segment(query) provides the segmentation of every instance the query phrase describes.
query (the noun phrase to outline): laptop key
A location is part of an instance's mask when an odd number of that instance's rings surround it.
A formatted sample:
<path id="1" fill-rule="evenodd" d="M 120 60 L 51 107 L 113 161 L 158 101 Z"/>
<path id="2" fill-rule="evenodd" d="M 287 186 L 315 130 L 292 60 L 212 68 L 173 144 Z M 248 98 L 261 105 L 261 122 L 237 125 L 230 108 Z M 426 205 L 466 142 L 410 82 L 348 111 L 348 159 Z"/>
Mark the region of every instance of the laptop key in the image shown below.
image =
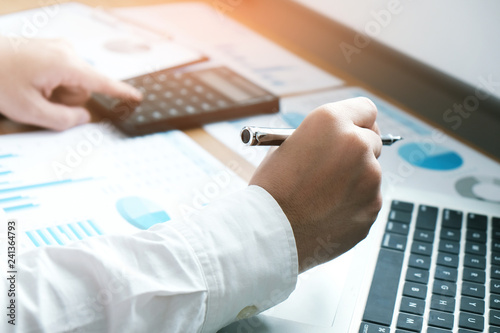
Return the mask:
<path id="1" fill-rule="evenodd" d="M 467 267 L 481 269 L 485 270 L 486 266 L 486 258 L 482 257 L 483 256 L 478 256 L 467 254 L 466 254 L 464 258 L 464 266 Z"/>
<path id="2" fill-rule="evenodd" d="M 485 275 L 486 277 L 484 270 L 481 270 L 472 268 L 464 267 L 463 276 L 463 280 L 466 281 L 481 283 L 485 284 Z"/>
<path id="3" fill-rule="evenodd" d="M 451 253 L 452 254 L 458 255 L 460 250 L 460 243 L 458 242 L 447 240 L 441 240 L 439 244 L 439 252 Z"/>
<path id="4" fill-rule="evenodd" d="M 484 317 L 478 315 L 465 312 L 460 312 L 459 317 L 459 327 L 478 331 L 483 331 L 484 329 Z"/>
<path id="5" fill-rule="evenodd" d="M 363 317 L 363 321 L 389 326 L 393 316 L 399 281 L 401 275 L 402 265 L 405 253 L 382 248 L 379 253 L 376 266 Z"/>
<path id="6" fill-rule="evenodd" d="M 487 230 L 487 216 L 479 214 L 469 213 L 467 216 L 467 227 L 468 229 L 472 229 L 483 230 L 483 231 Z"/>
<path id="7" fill-rule="evenodd" d="M 453 282 L 457 282 L 458 275 L 458 271 L 457 269 L 441 266 L 436 266 L 435 277 L 435 279 L 448 281 Z"/>
<path id="8" fill-rule="evenodd" d="M 410 267 L 419 268 L 427 270 L 429 270 L 430 266 L 431 257 L 422 255 L 412 254 L 411 253 L 408 264 Z"/>
<path id="9" fill-rule="evenodd" d="M 387 222 L 386 231 L 402 235 L 407 236 L 409 231 L 409 225 L 404 223 L 403 223 L 391 221 Z"/>
<path id="10" fill-rule="evenodd" d="M 416 229 L 414 235 L 414 240 L 423 242 L 432 243 L 434 240 L 434 233 L 433 231 L 423 230 Z"/>
<path id="11" fill-rule="evenodd" d="M 455 296 L 457 287 L 455 283 L 444 281 L 435 280 L 433 288 L 433 294 L 441 295 L 446 296 L 453 297 Z"/>
<path id="12" fill-rule="evenodd" d="M 489 324 L 491 325 L 500 326 L 500 311 L 494 310 L 490 310 L 489 317 Z"/>
<path id="13" fill-rule="evenodd" d="M 485 303 L 483 300 L 475 298 L 467 297 L 463 296 L 465 297 L 462 297 L 460 306 L 460 310 L 477 314 L 483 315 L 485 311 Z"/>
<path id="14" fill-rule="evenodd" d="M 484 299 L 485 295 L 485 286 L 483 285 L 478 284 L 470 282 L 464 282 L 462 285 L 462 295 L 467 296 L 475 297 L 477 298 Z"/>
<path id="15" fill-rule="evenodd" d="M 491 278 L 496 279 L 500 279 L 500 266 L 491 266 L 491 272 L 490 270 L 491 276 Z"/>
<path id="16" fill-rule="evenodd" d="M 368 323 L 362 322 L 361 325 L 359 332 L 360 333 L 390 333 L 390 331 L 389 327 L 377 325 L 377 324 Z"/>
<path id="17" fill-rule="evenodd" d="M 450 330 L 446 330 L 439 328 L 432 327 L 428 327 L 427 331 L 425 332 L 428 333 L 454 333 Z"/>
<path id="18" fill-rule="evenodd" d="M 401 251 L 404 251 L 406 247 L 406 242 L 407 238 L 403 236 L 395 234 L 389 233 L 385 233 L 383 240 L 382 245 L 385 248 Z"/>
<path id="19" fill-rule="evenodd" d="M 411 252 L 412 253 L 416 254 L 420 254 L 428 256 L 431 256 L 432 252 L 432 245 L 433 244 L 415 241 L 414 241 L 412 245 Z"/>
<path id="20" fill-rule="evenodd" d="M 440 238 L 444 240 L 449 240 L 457 242 L 459 242 L 461 237 L 461 234 L 459 230 L 447 228 L 443 228 L 441 229 Z"/>
<path id="21" fill-rule="evenodd" d="M 408 331 L 420 332 L 422 328 L 423 322 L 423 318 L 419 316 L 412 315 L 410 314 L 400 313 L 398 317 L 397 323 L 397 327 L 403 329 L 410 330 Z"/>
<path id="22" fill-rule="evenodd" d="M 413 210 L 414 204 L 412 203 L 396 200 L 393 200 L 391 204 L 391 209 L 400 211 L 409 212 L 411 213 Z"/>
<path id="23" fill-rule="evenodd" d="M 453 210 L 449 209 L 445 209 L 443 210 L 442 219 L 442 226 L 448 228 L 457 229 L 461 229 L 462 225 L 463 213 L 460 211 Z"/>
<path id="24" fill-rule="evenodd" d="M 426 270 L 410 267 L 408 267 L 406 277 L 406 281 L 416 282 L 418 283 L 427 284 L 429 276 L 429 272 Z"/>
<path id="25" fill-rule="evenodd" d="M 500 295 L 491 294 L 489 298 L 490 298 L 490 308 L 498 310 L 500 310 Z"/>
<path id="26" fill-rule="evenodd" d="M 411 212 L 407 212 L 395 210 L 391 210 L 389 214 L 388 219 L 392 221 L 402 222 L 408 224 L 411 222 L 411 218 L 412 216 Z"/>
<path id="27" fill-rule="evenodd" d="M 500 280 L 491 279 L 490 286 L 490 290 L 491 292 L 496 294 L 500 294 Z"/>
<path id="28" fill-rule="evenodd" d="M 471 230 L 467 230 L 466 238 L 468 241 L 472 241 L 482 243 L 486 243 L 487 239 L 486 233 L 485 231 Z"/>
<path id="29" fill-rule="evenodd" d="M 492 264 L 497 265 L 499 265 L 500 267 L 500 254 L 492 253 L 491 256 L 491 260 Z"/>
<path id="30" fill-rule="evenodd" d="M 421 299 L 418 299 L 410 297 L 402 297 L 400 309 L 401 313 L 402 312 L 418 315 L 422 315 L 424 314 L 425 306 L 425 301 Z"/>
<path id="31" fill-rule="evenodd" d="M 490 326 L 489 331 L 489 333 L 500 333 L 500 327 Z"/>
<path id="32" fill-rule="evenodd" d="M 417 217 L 416 228 L 421 229 L 434 231 L 436 227 L 437 218 L 438 210 L 437 208 L 432 206 L 420 205 L 418 211 Z"/>
<path id="33" fill-rule="evenodd" d="M 446 266 L 448 267 L 457 268 L 459 259 L 457 255 L 450 254 L 444 253 L 438 253 L 437 262 L 438 265 Z"/>
<path id="34" fill-rule="evenodd" d="M 492 251 L 496 252 L 500 252 L 500 240 L 493 240 L 492 243 Z"/>
<path id="35" fill-rule="evenodd" d="M 486 245 L 469 241 L 467 241 L 465 251 L 466 253 L 476 255 L 482 256 L 486 256 Z"/>
<path id="36" fill-rule="evenodd" d="M 403 295 L 420 299 L 425 299 L 427 292 L 427 286 L 417 283 L 410 282 L 406 282 L 403 288 Z"/>
<path id="37" fill-rule="evenodd" d="M 430 311 L 429 314 L 428 325 L 446 329 L 453 329 L 454 317 L 453 314 L 436 311 Z"/>
<path id="38" fill-rule="evenodd" d="M 453 313 L 455 309 L 455 300 L 454 298 L 440 295 L 432 295 L 430 308 L 434 310 L 437 310 L 446 312 Z"/>

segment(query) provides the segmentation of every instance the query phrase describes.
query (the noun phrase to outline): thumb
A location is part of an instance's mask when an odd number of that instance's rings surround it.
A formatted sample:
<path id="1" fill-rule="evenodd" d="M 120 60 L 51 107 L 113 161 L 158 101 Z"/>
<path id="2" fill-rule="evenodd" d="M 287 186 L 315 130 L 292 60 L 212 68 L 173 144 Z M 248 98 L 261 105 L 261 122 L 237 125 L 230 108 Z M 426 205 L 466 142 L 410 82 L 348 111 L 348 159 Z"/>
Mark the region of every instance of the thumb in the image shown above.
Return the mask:
<path id="1" fill-rule="evenodd" d="M 38 109 L 32 121 L 30 121 L 31 124 L 55 130 L 60 131 L 82 124 L 89 122 L 91 118 L 90 114 L 84 107 L 76 106 L 68 106 L 61 104 L 53 103 L 47 100 L 43 99 L 38 104 Z"/>

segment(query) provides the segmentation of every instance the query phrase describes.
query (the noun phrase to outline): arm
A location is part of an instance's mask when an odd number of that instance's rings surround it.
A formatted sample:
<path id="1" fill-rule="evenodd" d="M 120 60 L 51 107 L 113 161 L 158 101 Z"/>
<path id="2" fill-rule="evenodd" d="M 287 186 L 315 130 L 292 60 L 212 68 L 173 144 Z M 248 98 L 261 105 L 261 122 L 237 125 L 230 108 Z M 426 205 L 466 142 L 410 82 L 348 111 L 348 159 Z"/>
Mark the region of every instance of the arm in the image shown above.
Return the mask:
<path id="1" fill-rule="evenodd" d="M 259 187 L 251 186 L 229 198 L 212 204 L 187 220 L 170 221 L 131 236 L 104 236 L 79 242 L 63 247 L 46 247 L 25 253 L 18 258 L 17 302 L 18 306 L 16 328 L 20 332 L 59 332 L 63 331 L 92 332 L 214 332 L 233 321 L 252 315 L 283 301 L 294 288 L 297 274 L 297 257 L 292 232 L 285 216 L 278 205 L 268 193 Z M 6 309 L 7 279 L 2 279 L 0 283 L 0 307 Z M 0 332 L 12 332 L 4 317 L 0 322 Z"/>

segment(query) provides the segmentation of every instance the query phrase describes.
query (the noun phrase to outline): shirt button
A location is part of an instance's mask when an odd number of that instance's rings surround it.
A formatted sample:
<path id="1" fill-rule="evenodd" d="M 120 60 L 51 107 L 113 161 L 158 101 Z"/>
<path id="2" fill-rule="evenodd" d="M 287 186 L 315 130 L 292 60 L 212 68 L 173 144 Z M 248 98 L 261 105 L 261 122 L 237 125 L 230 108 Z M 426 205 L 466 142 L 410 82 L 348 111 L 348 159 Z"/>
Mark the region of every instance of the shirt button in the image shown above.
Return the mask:
<path id="1" fill-rule="evenodd" d="M 253 306 L 248 306 L 241 310 L 237 316 L 237 320 L 245 319 L 253 316 L 257 314 L 258 313 L 258 309 L 256 306 L 252 305 Z"/>

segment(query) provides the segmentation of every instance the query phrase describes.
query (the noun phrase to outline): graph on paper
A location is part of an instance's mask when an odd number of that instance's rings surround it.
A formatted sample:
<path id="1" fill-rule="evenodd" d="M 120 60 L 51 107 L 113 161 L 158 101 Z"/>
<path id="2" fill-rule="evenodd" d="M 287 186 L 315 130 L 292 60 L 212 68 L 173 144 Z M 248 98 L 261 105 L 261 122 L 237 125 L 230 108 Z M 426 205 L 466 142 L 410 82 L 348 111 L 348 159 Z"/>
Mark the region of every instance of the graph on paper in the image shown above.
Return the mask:
<path id="1" fill-rule="evenodd" d="M 213 199 L 245 186 L 244 182 L 181 132 L 174 131 L 136 138 L 126 138 L 108 128 L 95 124 L 82 126 L 62 133 L 43 132 L 0 136 L 0 207 L 9 217 L 18 220 L 22 230 L 21 239 L 22 250 L 44 246 L 63 246 L 75 241 L 107 234 L 128 234 L 147 229 L 158 223 L 165 223 L 174 218 L 181 217 L 184 209 L 196 209 L 192 197 L 204 192 L 207 186 L 213 189 L 217 185 L 216 195 L 205 198 L 208 202 Z M 225 183 L 215 181 L 225 175 Z"/>

